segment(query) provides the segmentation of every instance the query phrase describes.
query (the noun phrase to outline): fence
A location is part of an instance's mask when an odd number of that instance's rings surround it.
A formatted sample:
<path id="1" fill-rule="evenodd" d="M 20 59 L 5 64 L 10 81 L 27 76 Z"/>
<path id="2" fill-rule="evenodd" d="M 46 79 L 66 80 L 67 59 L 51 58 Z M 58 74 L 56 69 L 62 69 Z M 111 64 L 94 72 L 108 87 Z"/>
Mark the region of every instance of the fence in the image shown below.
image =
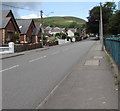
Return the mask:
<path id="1" fill-rule="evenodd" d="M 120 69 L 120 38 L 105 38 L 103 42 L 104 42 L 105 47 L 107 51 L 111 56 L 114 60 Z"/>
<path id="2" fill-rule="evenodd" d="M 1 54 L 14 53 L 14 44 L 15 43 L 11 42 L 7 45 L 9 46 L 4 47 L 6 46 L 1 46 L 0 49 L 0 54 Z"/>

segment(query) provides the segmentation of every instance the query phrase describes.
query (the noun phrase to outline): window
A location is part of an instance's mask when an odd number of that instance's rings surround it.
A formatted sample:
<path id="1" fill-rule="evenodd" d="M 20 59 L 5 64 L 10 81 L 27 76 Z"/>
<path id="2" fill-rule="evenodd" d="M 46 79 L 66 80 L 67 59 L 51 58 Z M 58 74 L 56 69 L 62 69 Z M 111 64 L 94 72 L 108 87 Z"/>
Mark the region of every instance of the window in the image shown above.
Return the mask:
<path id="1" fill-rule="evenodd" d="M 8 32 L 8 37 L 7 40 L 6 38 L 7 42 L 13 41 L 13 33 L 12 32 Z"/>

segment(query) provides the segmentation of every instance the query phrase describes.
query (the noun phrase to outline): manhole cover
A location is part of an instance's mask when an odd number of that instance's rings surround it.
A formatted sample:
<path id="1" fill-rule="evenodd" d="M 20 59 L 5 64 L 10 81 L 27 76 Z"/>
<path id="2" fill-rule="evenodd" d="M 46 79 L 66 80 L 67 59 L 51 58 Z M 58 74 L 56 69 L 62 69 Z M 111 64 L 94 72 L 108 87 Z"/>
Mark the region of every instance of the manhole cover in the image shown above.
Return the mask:
<path id="1" fill-rule="evenodd" d="M 99 64 L 99 60 L 87 60 L 84 65 L 94 66 L 98 66 Z"/>

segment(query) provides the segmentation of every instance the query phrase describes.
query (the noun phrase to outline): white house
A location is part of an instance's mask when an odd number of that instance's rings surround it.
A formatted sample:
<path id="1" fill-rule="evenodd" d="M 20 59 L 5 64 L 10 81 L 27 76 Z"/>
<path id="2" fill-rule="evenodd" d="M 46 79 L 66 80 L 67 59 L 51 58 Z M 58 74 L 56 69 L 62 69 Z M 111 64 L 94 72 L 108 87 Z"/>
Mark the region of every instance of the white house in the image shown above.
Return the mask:
<path id="1" fill-rule="evenodd" d="M 74 32 L 70 30 L 67 31 L 69 37 L 74 37 Z"/>

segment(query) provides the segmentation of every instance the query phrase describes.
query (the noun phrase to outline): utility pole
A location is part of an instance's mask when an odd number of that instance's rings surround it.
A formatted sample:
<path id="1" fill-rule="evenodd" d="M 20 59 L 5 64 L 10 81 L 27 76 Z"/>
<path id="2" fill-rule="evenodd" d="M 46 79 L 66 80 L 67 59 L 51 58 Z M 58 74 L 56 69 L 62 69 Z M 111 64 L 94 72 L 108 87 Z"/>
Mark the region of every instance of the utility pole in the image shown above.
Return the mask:
<path id="1" fill-rule="evenodd" d="M 40 11 L 41 23 L 42 25 L 41 26 L 43 27 L 43 11 L 42 10 Z M 43 33 L 41 36 L 41 44 L 43 48 Z"/>
<path id="2" fill-rule="evenodd" d="M 103 25 L 102 12 L 102 4 L 100 2 L 100 40 L 102 45 L 102 49 L 101 49 L 103 52 Z"/>

